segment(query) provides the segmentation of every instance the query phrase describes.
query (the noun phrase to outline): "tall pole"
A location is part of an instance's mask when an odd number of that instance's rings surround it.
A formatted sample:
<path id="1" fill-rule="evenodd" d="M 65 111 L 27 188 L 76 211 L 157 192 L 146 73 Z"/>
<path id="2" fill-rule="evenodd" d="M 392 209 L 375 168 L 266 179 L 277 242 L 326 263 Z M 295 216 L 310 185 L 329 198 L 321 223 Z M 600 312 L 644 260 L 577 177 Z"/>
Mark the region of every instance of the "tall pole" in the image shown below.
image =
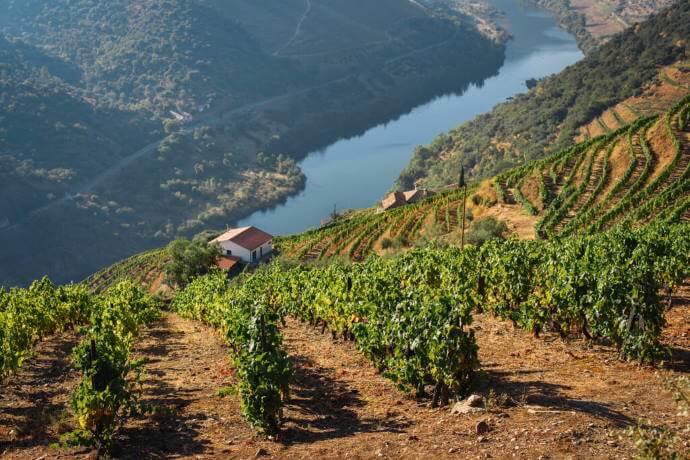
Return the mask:
<path id="1" fill-rule="evenodd" d="M 465 180 L 464 170 L 464 166 L 465 165 L 461 166 L 461 170 L 459 182 L 459 187 L 463 188 L 462 216 L 461 241 L 461 250 L 464 250 L 465 232 L 466 208 L 466 204 L 467 186 Z"/>
<path id="2" fill-rule="evenodd" d="M 462 222 L 461 245 L 461 250 L 464 250 L 465 230 L 466 208 L 466 206 L 467 186 L 466 185 L 462 188 L 464 188 L 463 199 Z"/>

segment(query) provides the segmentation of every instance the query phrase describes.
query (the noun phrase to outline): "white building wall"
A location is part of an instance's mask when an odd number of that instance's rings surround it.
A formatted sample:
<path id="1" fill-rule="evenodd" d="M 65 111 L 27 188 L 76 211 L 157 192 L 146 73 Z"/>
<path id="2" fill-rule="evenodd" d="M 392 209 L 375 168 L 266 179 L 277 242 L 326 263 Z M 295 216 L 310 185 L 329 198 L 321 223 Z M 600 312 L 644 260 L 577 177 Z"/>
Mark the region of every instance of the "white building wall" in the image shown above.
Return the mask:
<path id="1" fill-rule="evenodd" d="M 225 241 L 220 244 L 224 255 L 232 255 L 241 258 L 246 263 L 252 263 L 252 251 L 238 245 L 231 241 Z M 255 249 L 257 261 L 269 254 L 273 251 L 272 242 L 269 241 L 260 247 Z M 227 254 L 229 250 L 231 254 Z"/>
<path id="2" fill-rule="evenodd" d="M 260 257 L 264 257 L 272 252 L 273 248 L 272 247 L 272 241 L 271 243 L 270 241 L 261 246 L 261 247 L 259 251 L 257 251 L 257 256 Z"/>
<path id="3" fill-rule="evenodd" d="M 235 256 L 241 258 L 244 262 L 251 263 L 251 255 L 250 251 L 238 245 L 231 241 L 225 241 L 220 244 L 224 255 L 230 255 Z M 227 252 L 230 251 L 230 253 Z"/>

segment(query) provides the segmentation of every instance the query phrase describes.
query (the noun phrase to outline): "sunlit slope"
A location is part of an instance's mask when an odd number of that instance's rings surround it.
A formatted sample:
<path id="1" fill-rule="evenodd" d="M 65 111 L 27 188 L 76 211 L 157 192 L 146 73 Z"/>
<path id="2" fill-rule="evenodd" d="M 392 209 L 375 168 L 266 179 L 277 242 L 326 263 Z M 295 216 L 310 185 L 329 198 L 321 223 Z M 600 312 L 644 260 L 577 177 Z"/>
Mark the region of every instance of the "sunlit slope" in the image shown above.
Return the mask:
<path id="1" fill-rule="evenodd" d="M 660 77 L 659 71 L 687 59 L 690 33 L 690 2 L 680 1 L 650 17 L 644 22 L 628 28 L 578 62 L 555 75 L 545 78 L 530 90 L 494 107 L 490 112 L 478 116 L 437 137 L 433 142 L 417 148 L 409 164 L 401 174 L 398 183 L 401 188 L 411 188 L 414 184 L 435 187 L 450 182 L 463 162 L 471 177 L 487 178 L 532 159 L 539 159 L 568 147 L 580 133 L 581 128 L 594 120 L 603 122 L 600 132 L 615 128 L 619 122 L 604 112 L 620 103 L 639 95 L 661 77 L 676 82 L 673 72 Z M 661 107 L 667 109 L 657 97 L 653 104 L 643 107 L 632 104 L 633 109 L 642 115 Z"/>
<path id="2" fill-rule="evenodd" d="M 641 226 L 657 219 L 678 221 L 690 219 L 690 125 L 689 120 L 690 98 L 684 98 L 671 110 L 660 116 L 642 118 L 611 133 L 588 140 L 542 160 L 531 162 L 476 185 L 469 190 L 467 204 L 467 227 L 471 230 L 472 222 L 488 215 L 507 222 L 514 233 L 527 238 L 534 236 L 548 237 L 584 232 L 592 233 L 609 229 L 618 224 Z M 309 261 L 337 256 L 358 260 L 372 252 L 384 252 L 385 240 L 396 240 L 404 246 L 412 246 L 424 239 L 450 239 L 456 242 L 462 214 L 462 192 L 452 188 L 422 202 L 382 213 L 373 209 L 360 211 L 325 228 L 283 239 L 280 244 L 284 255 L 304 261 Z"/>
<path id="3" fill-rule="evenodd" d="M 510 171 L 497 177 L 493 182 L 506 201 L 514 200 L 522 205 L 526 212 L 539 215 L 540 219 L 536 226 L 537 233 L 544 238 L 584 232 L 590 233 L 606 230 L 618 224 L 643 225 L 656 219 L 687 220 L 690 216 L 690 136 L 688 122 L 688 111 L 690 98 L 686 97 L 670 110 L 662 115 L 640 119 L 628 126 L 580 144 L 560 154 L 543 161 Z"/>
<path id="4" fill-rule="evenodd" d="M 582 142 L 544 159 L 531 162 L 490 179 L 468 187 L 466 206 L 466 232 L 472 232 L 474 223 L 489 217 L 505 222 L 510 232 L 522 239 L 541 238 L 606 231 L 618 225 L 641 227 L 654 221 L 690 222 L 690 97 L 686 97 L 663 115 L 642 118 L 611 133 Z M 459 244 L 462 221 L 463 191 L 450 184 L 434 196 L 418 203 L 383 212 L 375 207 L 348 212 L 329 225 L 291 236 L 278 238 L 276 242 L 282 258 L 305 263 L 326 263 L 335 258 L 360 261 L 373 253 L 384 255 L 434 241 L 452 245 Z M 132 277 L 156 292 L 163 280 L 161 272 L 167 257 L 164 248 L 138 255 L 113 265 L 91 276 L 87 282 L 92 289 L 99 291 L 121 279 Z"/>

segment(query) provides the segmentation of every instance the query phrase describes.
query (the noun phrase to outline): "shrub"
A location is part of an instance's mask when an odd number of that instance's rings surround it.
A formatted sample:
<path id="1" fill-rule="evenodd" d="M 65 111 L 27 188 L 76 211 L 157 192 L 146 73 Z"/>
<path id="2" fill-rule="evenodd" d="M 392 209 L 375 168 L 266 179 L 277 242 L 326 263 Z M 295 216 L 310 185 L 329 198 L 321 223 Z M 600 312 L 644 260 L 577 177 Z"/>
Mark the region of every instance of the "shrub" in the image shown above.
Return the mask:
<path id="1" fill-rule="evenodd" d="M 508 231 L 508 227 L 504 222 L 500 221 L 493 217 L 487 217 L 482 219 L 477 220 L 472 226 L 469 233 L 466 236 L 466 242 L 475 245 L 480 246 L 487 241 L 496 239 L 500 240 L 504 239 Z"/>

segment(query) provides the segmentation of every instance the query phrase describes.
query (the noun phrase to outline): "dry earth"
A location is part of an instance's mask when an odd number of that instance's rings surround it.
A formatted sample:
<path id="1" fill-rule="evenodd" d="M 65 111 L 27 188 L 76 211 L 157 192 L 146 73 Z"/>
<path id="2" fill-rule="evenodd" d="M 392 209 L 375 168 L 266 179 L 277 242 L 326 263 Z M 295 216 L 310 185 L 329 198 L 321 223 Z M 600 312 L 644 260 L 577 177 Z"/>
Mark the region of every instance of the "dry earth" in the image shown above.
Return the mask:
<path id="1" fill-rule="evenodd" d="M 658 77 L 644 88 L 641 94 L 623 101 L 606 111 L 599 117 L 594 119 L 587 125 L 580 128 L 579 135 L 574 139 L 578 142 L 582 141 L 589 137 L 594 137 L 605 133 L 599 121 L 601 118 L 609 129 L 614 130 L 620 127 L 625 123 L 630 123 L 642 116 L 650 116 L 666 111 L 682 98 L 690 92 L 690 67 L 688 61 L 680 61 L 659 71 Z M 615 116 L 614 112 L 618 115 L 619 119 Z"/>
<path id="2" fill-rule="evenodd" d="M 690 453 L 688 419 L 678 416 L 672 396 L 661 385 L 667 376 L 690 373 L 690 304 L 686 301 L 670 310 L 663 340 L 673 347 L 674 359 L 660 367 L 646 367 L 618 361 L 613 350 L 575 340 L 567 342 L 550 335 L 537 339 L 505 322 L 485 315 L 476 315 L 475 327 L 479 344 L 482 371 L 475 391 L 486 396 L 491 391 L 509 396 L 511 405 L 469 415 L 451 415 L 449 408 L 431 409 L 426 400 L 417 400 L 399 391 L 361 356 L 351 343 L 343 343 L 291 319 L 283 330 L 286 347 L 296 366 L 291 401 L 285 412 L 284 430 L 277 441 L 258 438 L 242 419 L 237 396 L 219 397 L 216 391 L 233 383 L 233 375 L 224 346 L 214 332 L 199 324 L 170 314 L 144 332 L 136 352 L 149 360 L 144 390 L 146 401 L 166 410 L 159 415 L 129 420 L 118 435 L 118 456 L 125 458 L 413 458 L 629 458 L 634 450 L 625 428 L 643 419 L 685 435 L 685 449 Z M 41 342 L 35 356 L 0 392 L 0 452 L 3 458 L 35 459 L 92 457 L 91 451 L 50 448 L 64 428 L 68 394 L 78 378 L 70 367 L 69 349 L 77 342 L 74 333 Z M 491 431 L 478 436 L 476 424 L 484 420 Z"/>

